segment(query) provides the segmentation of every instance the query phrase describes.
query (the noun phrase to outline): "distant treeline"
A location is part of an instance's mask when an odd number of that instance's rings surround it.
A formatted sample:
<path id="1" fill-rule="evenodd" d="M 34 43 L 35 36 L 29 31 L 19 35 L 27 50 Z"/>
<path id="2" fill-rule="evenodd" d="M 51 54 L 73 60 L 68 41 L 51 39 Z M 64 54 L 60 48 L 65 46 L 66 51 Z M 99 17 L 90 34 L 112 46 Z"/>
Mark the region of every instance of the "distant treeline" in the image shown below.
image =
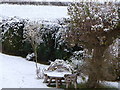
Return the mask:
<path id="1" fill-rule="evenodd" d="M 46 5 L 59 6 L 67 6 L 75 2 L 52 2 L 40 1 L 42 2 L 38 1 L 40 2 L 30 1 L 31 2 L 27 1 L 3 1 L 1 2 L 0 3 L 1 4 L 7 4 L 5 3 L 9 4 L 13 4 L 24 5 Z M 120 2 L 118 2 L 115 4 L 119 6 L 120 4 Z M 77 4 L 79 4 L 78 2 Z"/>
<path id="2" fill-rule="evenodd" d="M 13 4 L 24 5 L 47 5 L 60 6 L 67 6 L 71 3 L 73 2 L 47 2 L 41 1 L 43 2 L 39 2 L 29 1 L 31 2 L 24 1 L 20 2 L 14 1 L 15 2 L 11 1 L 3 1 L 1 2 L 0 3 L 1 4 L 5 4 L 5 3 L 9 4 Z"/>

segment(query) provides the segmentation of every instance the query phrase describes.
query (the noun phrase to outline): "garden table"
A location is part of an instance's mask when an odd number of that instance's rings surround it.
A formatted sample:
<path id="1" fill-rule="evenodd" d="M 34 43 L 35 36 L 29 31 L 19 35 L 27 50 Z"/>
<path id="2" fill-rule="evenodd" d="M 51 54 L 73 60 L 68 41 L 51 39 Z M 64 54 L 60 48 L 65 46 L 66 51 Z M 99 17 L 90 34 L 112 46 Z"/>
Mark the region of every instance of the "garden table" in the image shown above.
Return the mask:
<path id="1" fill-rule="evenodd" d="M 49 86 L 53 78 L 54 80 L 55 78 L 56 88 L 58 88 L 59 87 L 58 82 L 58 80 L 60 80 L 60 84 L 62 84 L 61 80 L 64 79 L 65 74 L 66 75 L 73 74 L 71 72 L 67 71 L 58 71 L 54 70 L 56 71 L 45 71 L 44 74 L 46 78 L 44 80 L 45 83 L 49 77 L 50 81 L 49 79 Z"/>

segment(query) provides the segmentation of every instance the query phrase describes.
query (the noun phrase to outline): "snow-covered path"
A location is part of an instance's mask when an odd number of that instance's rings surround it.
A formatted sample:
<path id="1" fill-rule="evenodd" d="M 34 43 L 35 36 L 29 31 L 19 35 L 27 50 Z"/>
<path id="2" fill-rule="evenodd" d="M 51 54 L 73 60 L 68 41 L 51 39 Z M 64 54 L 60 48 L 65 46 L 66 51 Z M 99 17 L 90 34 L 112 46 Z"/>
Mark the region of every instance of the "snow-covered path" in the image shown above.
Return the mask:
<path id="1" fill-rule="evenodd" d="M 12 56 L 7 55 L 0 53 L 0 88 L 49 88 L 46 86 L 47 85 L 43 83 L 43 79 L 36 79 L 35 70 L 35 63 L 33 62 L 26 61 L 24 58 Z M 40 65 L 40 67 L 44 68 L 47 66 L 43 65 Z"/>

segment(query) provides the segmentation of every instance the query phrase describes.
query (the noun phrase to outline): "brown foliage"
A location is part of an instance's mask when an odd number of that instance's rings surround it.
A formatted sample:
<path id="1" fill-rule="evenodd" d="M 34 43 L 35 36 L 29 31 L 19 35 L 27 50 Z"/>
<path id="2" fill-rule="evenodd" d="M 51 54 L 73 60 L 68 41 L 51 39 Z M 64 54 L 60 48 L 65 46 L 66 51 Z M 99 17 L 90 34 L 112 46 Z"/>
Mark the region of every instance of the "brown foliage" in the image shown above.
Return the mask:
<path id="1" fill-rule="evenodd" d="M 71 46 L 77 45 L 81 45 L 88 50 L 88 53 L 92 56 L 91 60 L 90 58 L 88 58 L 84 61 L 86 61 L 87 72 L 89 76 L 88 83 L 89 84 L 88 87 L 96 87 L 96 86 L 100 79 L 101 80 L 105 80 L 106 76 L 108 78 L 110 78 L 110 75 L 104 73 L 106 72 L 105 67 L 108 67 L 109 65 L 109 61 L 107 57 L 107 65 L 105 62 L 105 54 L 109 47 L 120 35 L 120 26 L 117 25 L 119 25 L 118 8 L 114 3 L 107 3 L 103 4 L 93 3 L 88 3 L 82 2 L 80 3 L 76 3 L 72 5 L 70 5 L 68 9 L 68 13 L 70 16 L 70 20 L 71 18 L 70 24 L 69 24 L 71 28 L 66 32 L 66 36 L 68 36 L 64 38 L 69 42 L 70 47 Z M 108 66 L 105 66 L 106 65 Z"/>

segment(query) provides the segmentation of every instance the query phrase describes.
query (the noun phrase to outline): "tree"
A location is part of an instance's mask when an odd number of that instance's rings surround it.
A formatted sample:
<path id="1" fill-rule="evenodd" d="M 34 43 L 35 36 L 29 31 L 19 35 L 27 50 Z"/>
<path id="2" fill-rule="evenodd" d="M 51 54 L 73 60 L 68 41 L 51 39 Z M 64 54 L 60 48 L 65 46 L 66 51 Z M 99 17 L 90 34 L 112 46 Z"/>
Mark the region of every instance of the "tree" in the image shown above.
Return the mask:
<path id="1" fill-rule="evenodd" d="M 30 42 L 33 49 L 35 55 L 36 69 L 36 73 L 38 78 L 42 78 L 40 77 L 39 76 L 39 72 L 40 68 L 39 70 L 37 63 L 38 63 L 38 59 L 37 61 L 38 57 L 38 52 L 37 54 L 38 50 L 37 52 L 38 48 L 37 50 L 38 46 L 39 45 L 41 45 L 39 44 L 43 42 L 42 37 L 42 31 L 43 33 L 42 29 L 42 25 L 37 22 L 29 22 L 25 25 L 24 32 L 24 37 L 26 37 L 26 39 Z"/>
<path id="2" fill-rule="evenodd" d="M 68 13 L 70 16 L 69 30 L 67 30 L 66 35 L 67 36 L 64 36 L 65 39 L 71 47 L 76 46 L 74 45 L 83 46 L 86 50 L 87 48 L 87 53 L 91 56 L 86 59 L 87 65 L 87 72 L 89 76 L 88 83 L 88 87 L 93 88 L 97 87 L 97 85 L 99 82 L 99 80 L 103 80 L 104 78 L 104 63 L 106 59 L 105 58 L 105 52 L 114 41 L 116 39 L 120 37 L 120 23 L 118 13 L 118 6 L 114 4 L 116 3 L 107 2 L 103 4 L 102 4 L 95 2 L 83 2 L 79 3 L 75 3 L 70 5 L 68 9 Z"/>

